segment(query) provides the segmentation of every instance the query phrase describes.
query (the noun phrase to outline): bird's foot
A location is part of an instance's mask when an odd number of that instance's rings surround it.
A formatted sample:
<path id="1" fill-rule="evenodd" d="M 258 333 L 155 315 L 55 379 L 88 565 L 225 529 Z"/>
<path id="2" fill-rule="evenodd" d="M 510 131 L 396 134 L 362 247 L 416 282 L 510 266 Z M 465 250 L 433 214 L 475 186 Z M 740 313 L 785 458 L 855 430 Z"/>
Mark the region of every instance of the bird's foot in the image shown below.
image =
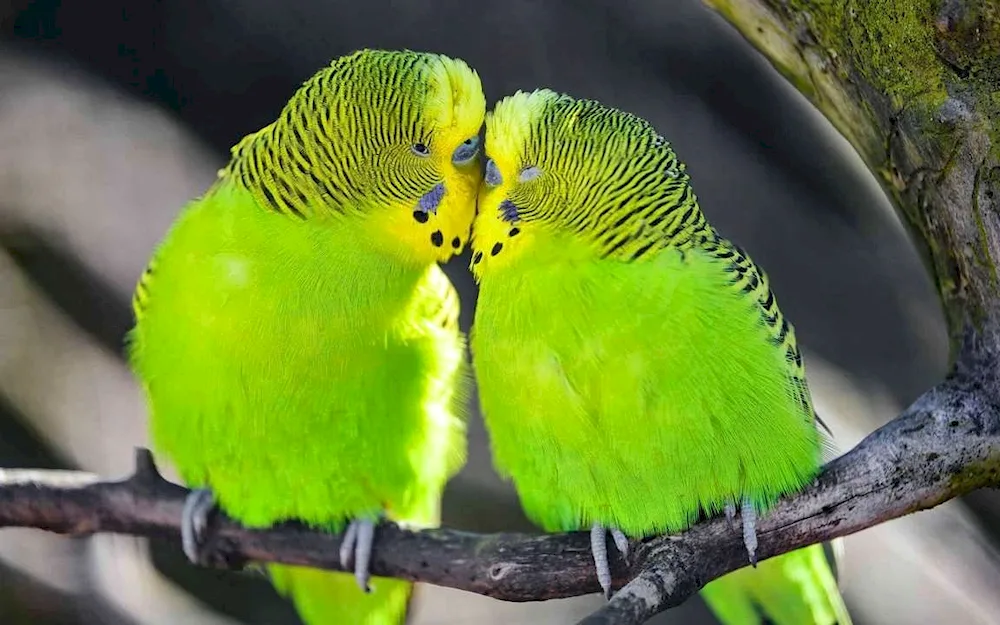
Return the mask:
<path id="1" fill-rule="evenodd" d="M 206 554 L 204 550 L 210 521 L 210 516 L 216 509 L 216 502 L 211 489 L 193 489 L 186 497 L 182 513 L 181 528 L 182 547 L 185 554 L 192 563 L 198 565 L 206 564 Z"/>
<path id="2" fill-rule="evenodd" d="M 736 514 L 737 512 L 735 504 L 731 502 L 725 503 L 724 513 L 728 523 L 731 530 L 736 531 L 737 527 L 735 520 Z"/>
<path id="3" fill-rule="evenodd" d="M 744 499 L 740 508 L 741 526 L 744 545 L 748 555 L 750 564 L 755 568 L 757 565 L 756 551 L 758 544 L 756 532 L 756 526 L 758 518 L 756 510 L 749 499 Z M 736 513 L 736 505 L 730 502 L 725 505 L 724 512 L 731 529 L 736 530 L 737 528 L 735 521 Z"/>
<path id="4" fill-rule="evenodd" d="M 758 545 L 756 531 L 757 513 L 752 503 L 749 499 L 745 499 L 742 504 L 741 509 L 742 526 L 744 543 L 750 562 L 753 567 L 757 566 L 756 550 Z"/>
<path id="5" fill-rule="evenodd" d="M 341 567 L 348 568 L 353 560 L 353 569 L 355 578 L 359 587 L 364 593 L 370 593 L 371 589 L 369 585 L 370 575 L 369 570 L 375 533 L 376 521 L 369 519 L 353 519 L 348 525 L 341 544 L 339 556 Z"/>
<path id="6" fill-rule="evenodd" d="M 607 550 L 607 533 L 610 532 L 616 547 L 627 563 L 629 548 L 627 537 L 620 530 L 613 528 L 609 530 L 600 524 L 594 524 L 590 530 L 591 548 L 599 583 L 606 599 L 610 599 L 612 595 L 611 588 L 611 573 Z"/>

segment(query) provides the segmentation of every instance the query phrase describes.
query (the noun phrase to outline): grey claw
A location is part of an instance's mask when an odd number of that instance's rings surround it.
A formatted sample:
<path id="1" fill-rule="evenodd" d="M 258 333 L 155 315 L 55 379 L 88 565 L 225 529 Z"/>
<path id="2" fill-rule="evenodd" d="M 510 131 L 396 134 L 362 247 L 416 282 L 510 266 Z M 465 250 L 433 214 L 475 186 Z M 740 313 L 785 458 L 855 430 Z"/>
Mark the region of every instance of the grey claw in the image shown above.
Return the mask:
<path id="1" fill-rule="evenodd" d="M 729 523 L 731 529 L 735 529 L 736 506 L 731 502 L 725 504 L 724 513 L 728 523 Z"/>
<path id="2" fill-rule="evenodd" d="M 750 500 L 745 499 L 741 507 L 741 512 L 744 544 L 748 554 L 750 562 L 753 567 L 757 566 L 756 550 L 758 545 L 756 531 L 757 514 L 755 509 Z"/>
<path id="3" fill-rule="evenodd" d="M 370 593 L 371 589 L 369 585 L 370 574 L 369 570 L 375 531 L 375 522 L 371 520 L 363 520 L 358 522 L 358 533 L 355 557 L 354 575 L 359 587 L 366 593 Z"/>
<path id="4" fill-rule="evenodd" d="M 629 548 L 628 539 L 621 530 L 612 528 L 610 531 L 615 544 L 623 559 L 626 563 L 628 562 Z"/>
<path id="5" fill-rule="evenodd" d="M 203 564 L 205 555 L 202 551 L 205 537 L 209 522 L 208 516 L 215 508 L 216 504 L 214 496 L 210 489 L 194 489 L 187 495 L 182 512 L 181 529 L 182 547 L 185 554 L 191 562 L 197 565 Z"/>
<path id="6" fill-rule="evenodd" d="M 357 540 L 358 531 L 358 527 L 357 523 L 352 521 L 348 524 L 343 537 L 339 552 L 339 559 L 341 567 L 347 569 L 352 561 L 353 554 Z"/>
<path id="7" fill-rule="evenodd" d="M 348 524 L 339 550 L 340 565 L 347 570 L 353 559 L 353 567 L 354 575 L 359 587 L 365 593 L 372 592 L 369 585 L 370 575 L 369 571 L 375 528 L 375 522 L 367 519 L 355 519 Z"/>
<path id="8" fill-rule="evenodd" d="M 604 527 L 598 524 L 594 524 L 591 529 L 590 536 L 592 554 L 595 565 L 597 577 L 606 599 L 610 600 L 611 596 L 611 576 L 610 567 L 607 554 L 606 535 L 606 531 Z"/>

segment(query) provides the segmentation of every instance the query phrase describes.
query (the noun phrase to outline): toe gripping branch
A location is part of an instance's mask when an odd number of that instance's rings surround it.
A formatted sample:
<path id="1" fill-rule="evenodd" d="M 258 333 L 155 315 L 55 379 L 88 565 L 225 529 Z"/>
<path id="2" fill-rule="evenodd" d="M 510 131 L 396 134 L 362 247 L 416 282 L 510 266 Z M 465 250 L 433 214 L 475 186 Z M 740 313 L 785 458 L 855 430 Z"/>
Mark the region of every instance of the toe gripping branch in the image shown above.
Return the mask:
<path id="1" fill-rule="evenodd" d="M 750 563 L 753 567 L 757 567 L 757 550 L 758 542 L 756 528 L 758 519 L 756 510 L 752 503 L 749 499 L 744 499 L 741 505 L 740 511 L 743 541 Z M 729 502 L 725 507 L 725 516 L 731 528 L 735 529 L 736 506 Z"/>
<path id="2" fill-rule="evenodd" d="M 180 528 L 183 551 L 191 563 L 201 566 L 210 566 L 212 559 L 213 522 L 219 511 L 215 497 L 211 490 L 206 488 L 199 488 L 189 492 L 185 498 Z M 371 576 L 370 567 L 376 528 L 376 521 L 371 519 L 353 519 L 348 523 L 339 551 L 339 561 L 342 568 L 349 571 L 353 562 L 353 573 L 359 587 L 365 593 L 371 593 L 369 582 Z"/>

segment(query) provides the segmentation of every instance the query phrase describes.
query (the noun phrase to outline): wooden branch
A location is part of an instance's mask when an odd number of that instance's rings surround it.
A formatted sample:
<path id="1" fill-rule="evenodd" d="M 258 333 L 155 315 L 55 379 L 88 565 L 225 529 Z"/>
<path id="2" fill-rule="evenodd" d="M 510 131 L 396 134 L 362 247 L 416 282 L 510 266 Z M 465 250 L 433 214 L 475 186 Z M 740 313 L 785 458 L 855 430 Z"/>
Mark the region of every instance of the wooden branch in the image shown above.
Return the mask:
<path id="1" fill-rule="evenodd" d="M 814 485 L 796 497 L 782 501 L 759 524 L 759 556 L 763 559 L 810 544 L 847 535 L 896 517 L 932 507 L 977 488 L 1000 485 L 1000 404 L 981 402 L 982 380 L 959 371 L 948 382 L 924 395 L 901 416 L 863 440 L 854 450 L 828 465 Z M 372 565 L 372 573 L 455 588 L 509 601 L 536 601 L 599 592 L 586 533 L 532 535 L 508 533 L 485 535 L 449 529 L 409 531 L 387 523 L 378 529 Z M 106 482 L 86 473 L 20 470 L 0 470 L 0 526 L 32 527 L 75 536 L 110 532 L 179 540 L 179 526 L 186 489 L 162 479 L 148 451 L 139 449 L 135 474 L 122 482 Z M 602 610 L 582 621 L 590 625 L 640 623 L 655 613 L 684 601 L 709 581 L 747 564 L 741 536 L 723 517 L 703 521 L 682 534 L 647 539 L 635 545 L 628 565 L 617 559 L 613 564 L 615 586 L 622 588 Z M 208 548 L 213 566 L 239 569 L 249 562 L 278 562 L 338 570 L 339 537 L 290 523 L 267 529 L 247 529 L 220 514 L 215 517 Z"/>

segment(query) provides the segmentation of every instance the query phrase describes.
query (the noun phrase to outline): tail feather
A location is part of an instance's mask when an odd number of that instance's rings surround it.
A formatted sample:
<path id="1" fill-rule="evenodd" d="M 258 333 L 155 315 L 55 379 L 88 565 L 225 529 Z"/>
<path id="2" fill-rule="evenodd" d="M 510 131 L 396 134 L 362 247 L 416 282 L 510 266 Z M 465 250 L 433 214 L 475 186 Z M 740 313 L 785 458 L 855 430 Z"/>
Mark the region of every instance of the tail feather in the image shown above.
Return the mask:
<path id="1" fill-rule="evenodd" d="M 768 622 L 777 625 L 853 625 L 822 546 L 814 545 L 763 561 L 755 568 L 747 567 L 733 572 L 706 585 L 701 594 L 717 617 L 725 625 L 761 625 Z"/>
<path id="2" fill-rule="evenodd" d="M 371 578 L 372 593 L 366 594 L 361 591 L 352 575 L 309 568 L 280 565 L 269 565 L 268 569 L 272 582 L 278 591 L 293 602 L 300 617 L 306 625 L 401 625 L 405 619 L 412 583 L 400 580 L 377 577 Z"/>

